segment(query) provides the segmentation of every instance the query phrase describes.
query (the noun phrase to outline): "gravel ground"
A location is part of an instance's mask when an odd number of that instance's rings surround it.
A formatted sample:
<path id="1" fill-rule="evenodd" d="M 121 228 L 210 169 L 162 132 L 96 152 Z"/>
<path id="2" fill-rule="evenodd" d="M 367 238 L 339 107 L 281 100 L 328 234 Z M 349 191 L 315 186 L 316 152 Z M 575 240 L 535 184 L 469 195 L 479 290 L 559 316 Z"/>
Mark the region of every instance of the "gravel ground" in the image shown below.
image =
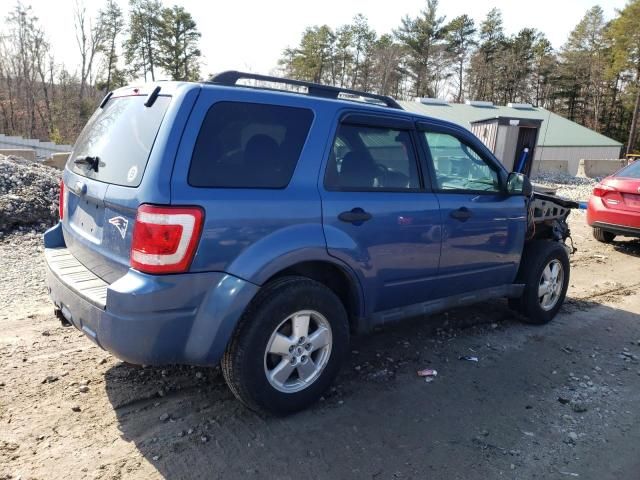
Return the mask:
<path id="1" fill-rule="evenodd" d="M 42 231 L 31 230 L 26 232 L 15 231 L 11 234 L 0 238 L 0 258 L 2 258 L 2 281 L 0 281 L 0 322 L 29 314 L 39 306 L 44 305 L 49 306 L 46 288 L 43 281 L 45 272 L 42 256 L 44 249 L 42 245 Z"/>
<path id="2" fill-rule="evenodd" d="M 535 184 L 555 189 L 557 195 L 572 200 L 586 203 L 591 195 L 594 186 L 598 183 L 599 179 L 576 177 L 559 172 L 539 172 L 531 179 Z"/>

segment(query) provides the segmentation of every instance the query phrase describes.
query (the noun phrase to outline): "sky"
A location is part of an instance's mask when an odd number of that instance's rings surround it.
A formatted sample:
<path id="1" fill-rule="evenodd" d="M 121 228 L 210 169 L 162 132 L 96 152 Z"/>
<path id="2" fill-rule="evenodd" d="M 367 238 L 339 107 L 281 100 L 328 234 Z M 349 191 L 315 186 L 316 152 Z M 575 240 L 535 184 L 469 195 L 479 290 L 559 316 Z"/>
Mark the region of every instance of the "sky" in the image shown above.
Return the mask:
<path id="1" fill-rule="evenodd" d="M 297 44 L 306 26 L 327 24 L 334 28 L 349 21 L 358 13 L 363 13 L 378 34 L 389 33 L 400 24 L 400 19 L 406 14 L 416 16 L 425 4 L 426 0 L 325 0 L 310 2 L 299 0 L 235 0 L 231 1 L 207 0 L 162 0 L 166 7 L 178 3 L 193 15 L 202 35 L 200 44 L 203 55 L 203 75 L 231 69 L 268 73 L 275 67 L 283 49 Z M 502 11 L 507 35 L 526 27 L 532 27 L 544 32 L 555 48 L 560 48 L 571 31 L 587 10 L 599 2 L 591 0 L 538 0 L 527 2 L 516 0 L 440 0 L 439 14 L 449 20 L 466 12 L 479 24 L 491 8 L 496 7 Z M 31 5 L 35 14 L 40 18 L 52 46 L 57 63 L 63 63 L 71 72 L 77 67 L 79 56 L 73 29 L 73 7 L 75 0 L 22 0 L 24 5 Z M 626 0 L 602 0 L 600 4 L 604 10 L 607 19 L 613 18 L 616 9 L 624 8 Z M 13 0 L 0 0 L 0 33 L 6 17 L 15 4 Z M 96 12 L 104 1 L 84 0 L 89 13 Z M 125 12 L 128 0 L 118 0 Z"/>

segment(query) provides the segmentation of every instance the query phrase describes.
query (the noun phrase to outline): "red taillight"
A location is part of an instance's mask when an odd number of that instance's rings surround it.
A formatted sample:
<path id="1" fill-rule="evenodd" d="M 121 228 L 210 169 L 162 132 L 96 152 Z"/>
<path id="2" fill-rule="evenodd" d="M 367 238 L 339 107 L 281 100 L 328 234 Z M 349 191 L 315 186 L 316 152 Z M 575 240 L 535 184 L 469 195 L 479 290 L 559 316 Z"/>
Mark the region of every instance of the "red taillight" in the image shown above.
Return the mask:
<path id="1" fill-rule="evenodd" d="M 187 271 L 195 253 L 202 229 L 204 215 L 202 210 L 198 207 L 165 207 L 149 205 L 141 205 L 138 209 L 133 232 L 130 259 L 131 267 L 146 273 L 178 273 Z"/>
<path id="2" fill-rule="evenodd" d="M 610 186 L 603 184 L 599 183 L 594 187 L 593 194 L 594 196 L 601 197 L 605 196 L 608 193 L 617 191 L 616 189 Z"/>
<path id="3" fill-rule="evenodd" d="M 59 218 L 61 221 L 64 217 L 64 190 L 65 190 L 64 186 L 64 182 L 61 178 L 59 192 Z"/>

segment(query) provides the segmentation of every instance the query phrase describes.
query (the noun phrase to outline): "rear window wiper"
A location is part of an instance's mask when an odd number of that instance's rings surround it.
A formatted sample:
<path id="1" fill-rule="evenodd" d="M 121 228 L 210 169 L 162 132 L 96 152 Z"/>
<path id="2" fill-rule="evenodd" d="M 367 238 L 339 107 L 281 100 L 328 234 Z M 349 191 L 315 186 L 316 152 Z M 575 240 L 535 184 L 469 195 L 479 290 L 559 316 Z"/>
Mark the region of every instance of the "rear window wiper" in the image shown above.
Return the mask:
<path id="1" fill-rule="evenodd" d="M 98 166 L 99 168 L 100 161 L 98 156 L 90 156 L 82 156 L 78 157 L 74 160 L 74 164 L 81 165 L 87 165 L 91 169 L 98 173 Z"/>

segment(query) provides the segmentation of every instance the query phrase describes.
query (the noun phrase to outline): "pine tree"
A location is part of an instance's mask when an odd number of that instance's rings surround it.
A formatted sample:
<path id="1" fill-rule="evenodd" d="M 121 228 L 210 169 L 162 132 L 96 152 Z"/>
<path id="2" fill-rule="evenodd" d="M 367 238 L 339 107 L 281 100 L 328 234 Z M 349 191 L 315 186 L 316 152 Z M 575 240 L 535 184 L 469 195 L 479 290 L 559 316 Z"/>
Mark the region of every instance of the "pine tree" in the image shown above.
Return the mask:
<path id="1" fill-rule="evenodd" d="M 475 39 L 476 30 L 474 21 L 466 14 L 455 18 L 445 27 L 447 44 L 446 49 L 451 61 L 454 63 L 455 73 L 457 84 L 457 93 L 454 101 L 461 103 L 464 99 L 464 73 L 471 50 L 477 43 Z"/>
<path id="2" fill-rule="evenodd" d="M 632 104 L 632 112 L 627 143 L 627 153 L 634 151 L 638 144 L 638 133 L 640 118 L 640 23 L 640 0 L 631 0 L 611 24 L 610 35 L 612 42 L 613 59 L 614 65 L 619 71 L 628 72 L 631 77 L 630 90 L 635 98 Z"/>
<path id="3" fill-rule="evenodd" d="M 180 6 L 175 6 L 171 8 L 163 8 L 159 24 L 157 44 L 158 48 L 157 65 L 165 70 L 170 76 L 172 80 L 182 80 L 191 81 L 198 80 L 200 75 L 199 60 L 201 53 L 197 45 L 201 35 L 198 30 L 196 23 L 190 13 Z"/>
<path id="4" fill-rule="evenodd" d="M 505 37 L 501 10 L 494 8 L 488 12 L 487 16 L 480 26 L 480 41 L 478 49 L 472 56 L 469 72 L 469 79 L 471 95 L 474 99 L 480 100 L 497 101 L 498 71 L 498 63 L 505 47 Z"/>
<path id="5" fill-rule="evenodd" d="M 141 76 L 146 80 L 149 73 L 151 81 L 155 81 L 158 51 L 157 46 L 161 21 L 162 6 L 159 0 L 130 0 L 130 19 L 127 38 L 124 44 L 125 60 L 129 68 L 129 75 L 134 78 Z"/>
<path id="6" fill-rule="evenodd" d="M 124 29 L 124 20 L 122 11 L 115 0 L 107 0 L 104 9 L 99 12 L 99 21 L 104 35 L 101 50 L 105 57 L 107 77 L 105 83 L 104 90 L 109 91 L 114 80 L 121 80 L 114 83 L 121 86 L 122 75 L 117 70 L 118 57 L 117 52 L 117 42 L 120 35 Z"/>
<path id="7" fill-rule="evenodd" d="M 419 97 L 430 96 L 435 96 L 434 84 L 439 80 L 440 71 L 435 67 L 439 56 L 443 53 L 442 45 L 445 32 L 443 25 L 445 18 L 437 15 L 438 0 L 427 0 L 426 8 L 417 17 L 413 18 L 406 16 L 402 18 L 400 27 L 393 32 L 399 43 L 405 47 L 406 51 L 404 62 L 407 70 L 413 78 L 415 95 Z"/>

